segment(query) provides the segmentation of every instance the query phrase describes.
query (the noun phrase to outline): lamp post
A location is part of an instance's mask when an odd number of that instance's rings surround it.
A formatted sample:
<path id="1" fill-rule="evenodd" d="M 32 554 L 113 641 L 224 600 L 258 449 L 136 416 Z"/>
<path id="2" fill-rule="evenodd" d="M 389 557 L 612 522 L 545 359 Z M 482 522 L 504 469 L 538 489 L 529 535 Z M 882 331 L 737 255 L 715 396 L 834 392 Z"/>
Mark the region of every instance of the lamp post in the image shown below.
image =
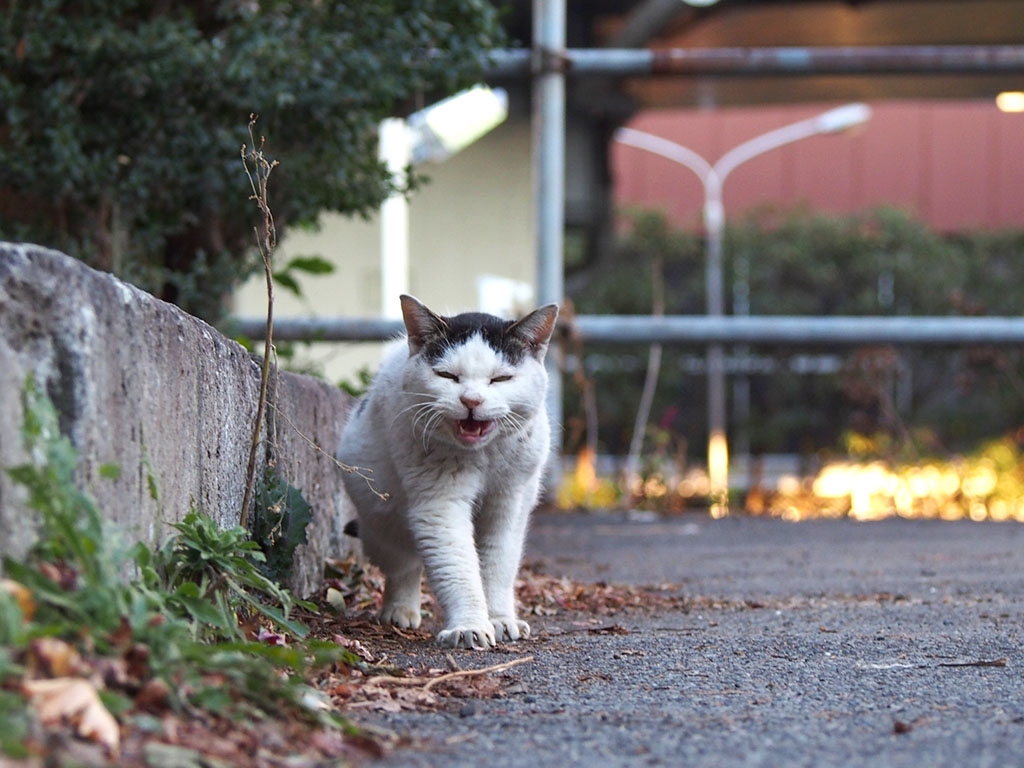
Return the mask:
<path id="1" fill-rule="evenodd" d="M 652 134 L 628 128 L 619 128 L 614 138 L 621 143 L 653 153 L 690 169 L 700 180 L 704 193 L 703 217 L 706 234 L 706 313 L 710 316 L 722 316 L 724 312 L 724 290 L 722 257 L 725 216 L 722 194 L 724 182 L 730 173 L 740 165 L 766 152 L 814 135 L 840 132 L 864 123 L 871 117 L 871 108 L 866 104 L 852 103 L 762 134 L 729 150 L 712 165 L 691 149 Z M 712 516 L 721 517 L 728 514 L 728 445 L 726 431 L 724 348 L 721 343 L 708 344 L 706 362 L 709 434 L 708 439 L 708 467 Z"/>

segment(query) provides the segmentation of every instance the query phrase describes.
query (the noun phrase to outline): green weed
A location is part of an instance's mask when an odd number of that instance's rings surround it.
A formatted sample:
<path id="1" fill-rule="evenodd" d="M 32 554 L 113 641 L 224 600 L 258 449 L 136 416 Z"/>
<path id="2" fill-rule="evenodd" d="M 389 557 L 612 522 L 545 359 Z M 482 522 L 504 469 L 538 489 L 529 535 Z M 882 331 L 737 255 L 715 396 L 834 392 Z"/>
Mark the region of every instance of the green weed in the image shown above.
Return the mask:
<path id="1" fill-rule="evenodd" d="M 7 472 L 28 491 L 28 505 L 39 514 L 38 542 L 25 559 L 4 558 L 4 575 L 29 591 L 31 611 L 25 611 L 9 590 L 0 589 L 0 750 L 12 757 L 23 755 L 31 720 L 24 699 L 13 688 L 39 666 L 35 639 L 57 638 L 80 654 L 87 675 L 114 659 L 127 671 L 122 680 L 109 681 L 102 695 L 105 704 L 123 721 L 136 715 L 133 697 L 151 681 L 160 681 L 166 693 L 165 707 L 180 712 L 202 711 L 227 717 L 291 716 L 348 729 L 321 693 L 305 683 L 305 672 L 337 660 L 358 668 L 366 664 L 337 645 L 309 638 L 307 628 L 290 614 L 297 604 L 310 611 L 314 606 L 298 601 L 264 572 L 268 559 L 242 527 L 220 530 L 209 516 L 194 510 L 174 526 L 176 533 L 155 549 L 140 543 L 129 547 L 103 517 L 94 499 L 74 486 L 73 477 L 78 457 L 69 440 L 60 434 L 54 406 L 29 379 L 23 393 L 25 420 L 22 433 L 30 461 Z M 284 522 L 285 539 L 294 550 L 293 523 Z"/>
<path id="2" fill-rule="evenodd" d="M 264 573 L 270 578 L 285 582 L 290 578 L 295 551 L 298 546 L 307 542 L 306 529 L 312 519 L 312 509 L 300 491 L 271 469 L 267 469 L 257 489 L 256 498 L 256 512 L 253 523 L 253 538 L 258 544 L 265 558 Z"/>

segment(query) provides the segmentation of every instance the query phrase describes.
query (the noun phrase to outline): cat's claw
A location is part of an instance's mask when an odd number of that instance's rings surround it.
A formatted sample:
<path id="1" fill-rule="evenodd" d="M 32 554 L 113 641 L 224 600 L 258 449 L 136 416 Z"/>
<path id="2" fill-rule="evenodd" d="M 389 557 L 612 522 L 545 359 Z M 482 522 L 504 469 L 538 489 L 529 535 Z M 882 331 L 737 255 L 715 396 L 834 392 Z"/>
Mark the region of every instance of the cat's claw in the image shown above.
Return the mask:
<path id="1" fill-rule="evenodd" d="M 421 616 L 419 610 L 407 606 L 397 605 L 392 605 L 383 607 L 379 618 L 380 623 L 394 626 L 401 629 L 415 629 L 419 627 L 421 622 Z"/>
<path id="2" fill-rule="evenodd" d="M 495 630 L 489 623 L 485 626 L 460 626 L 440 631 L 437 636 L 437 643 L 443 647 L 483 650 L 496 646 Z"/>
<path id="3" fill-rule="evenodd" d="M 531 630 L 529 624 L 522 620 L 507 616 L 491 617 L 490 620 L 494 629 L 496 640 L 500 642 L 505 640 L 512 641 L 529 638 L 531 634 Z"/>

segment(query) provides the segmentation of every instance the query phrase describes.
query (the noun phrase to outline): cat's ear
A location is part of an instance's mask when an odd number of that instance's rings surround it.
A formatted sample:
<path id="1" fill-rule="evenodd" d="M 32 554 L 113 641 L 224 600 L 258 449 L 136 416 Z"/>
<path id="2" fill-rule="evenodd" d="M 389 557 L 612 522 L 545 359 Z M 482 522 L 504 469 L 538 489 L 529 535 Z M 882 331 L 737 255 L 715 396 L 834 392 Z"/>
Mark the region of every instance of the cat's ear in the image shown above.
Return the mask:
<path id="1" fill-rule="evenodd" d="M 400 295 L 400 301 L 411 355 L 417 353 L 429 339 L 443 334 L 447 328 L 447 323 L 442 317 L 434 313 L 414 297 L 407 295 Z"/>
<path id="2" fill-rule="evenodd" d="M 554 331 L 558 314 L 558 305 L 550 304 L 535 310 L 512 325 L 507 332 L 524 341 L 538 360 L 543 360 L 551 337 Z"/>

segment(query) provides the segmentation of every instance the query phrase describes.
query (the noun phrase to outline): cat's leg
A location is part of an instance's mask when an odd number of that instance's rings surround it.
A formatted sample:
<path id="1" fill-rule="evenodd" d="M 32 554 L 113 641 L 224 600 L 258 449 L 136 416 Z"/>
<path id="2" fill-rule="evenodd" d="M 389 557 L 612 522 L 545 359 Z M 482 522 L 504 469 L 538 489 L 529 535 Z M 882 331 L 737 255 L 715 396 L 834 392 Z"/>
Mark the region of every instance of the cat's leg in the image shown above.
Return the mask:
<path id="1" fill-rule="evenodd" d="M 387 518 L 371 518 L 366 521 L 361 520 L 360 536 L 363 543 L 363 551 L 375 565 L 381 568 L 385 577 L 385 585 L 382 608 L 379 618 L 381 623 L 393 625 L 400 628 L 419 628 L 421 621 L 420 613 L 422 564 L 410 534 L 395 524 L 386 525 L 381 521 Z"/>
<path id="2" fill-rule="evenodd" d="M 462 500 L 425 505 L 410 511 L 409 522 L 431 586 L 445 615 L 445 627 L 437 636 L 437 642 L 443 647 L 487 648 L 495 645 L 495 631 L 488 617 L 487 605 L 480 576 L 480 566 L 475 546 L 471 506 Z"/>
<path id="3" fill-rule="evenodd" d="M 496 494 L 486 500 L 477 521 L 477 546 L 489 617 L 498 641 L 524 639 L 530 636 L 530 625 L 517 617 L 514 586 L 521 560 L 529 515 L 536 500 L 540 480 L 539 475 L 530 480 L 522 491 Z"/>
<path id="4" fill-rule="evenodd" d="M 414 562 L 406 564 L 406 567 L 385 571 L 385 586 L 380 621 L 403 629 L 417 629 L 422 621 L 420 612 L 422 564 L 419 559 L 415 557 Z"/>

